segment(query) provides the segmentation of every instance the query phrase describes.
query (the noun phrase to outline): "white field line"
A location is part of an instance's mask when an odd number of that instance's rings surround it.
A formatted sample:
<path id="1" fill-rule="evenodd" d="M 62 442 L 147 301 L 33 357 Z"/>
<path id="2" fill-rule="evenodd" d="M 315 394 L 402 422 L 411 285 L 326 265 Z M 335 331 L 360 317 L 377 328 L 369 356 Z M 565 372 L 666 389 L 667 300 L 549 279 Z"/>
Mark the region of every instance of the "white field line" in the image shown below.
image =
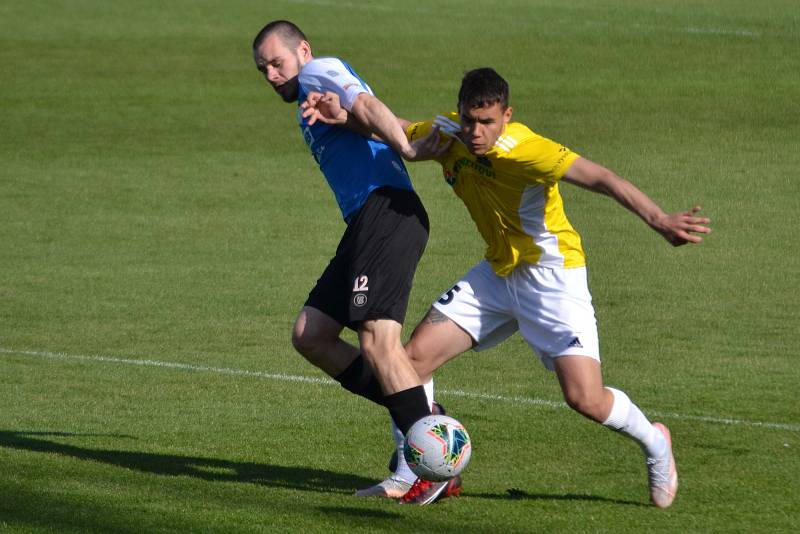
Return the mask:
<path id="1" fill-rule="evenodd" d="M 28 356 L 42 358 L 118 364 L 172 369 L 224 375 L 249 377 L 286 382 L 301 382 L 322 385 L 336 385 L 335 381 L 325 378 L 279 373 L 270 373 L 237 369 L 213 367 L 145 359 L 132 359 L 98 355 L 82 355 L 62 353 L 11 349 L 0 347 L 0 354 Z M 648 414 L 656 417 L 725 425 L 757 427 L 781 430 L 800 431 L 800 424 L 793 424 L 743 420 L 731 417 L 706 416 L 659 412 L 648 410 Z M 567 409 L 566 403 L 521 396 L 511 396 L 455 390 L 441 389 L 436 392 L 441 395 L 522 405 L 540 406 L 553 409 Z"/>
<path id="2" fill-rule="evenodd" d="M 216 374 L 253 377 L 288 382 L 303 382 L 330 385 L 337 383 L 330 379 L 286 374 L 282 373 L 268 373 L 236 369 L 210 367 L 179 363 L 142 359 L 132 359 L 104 356 L 97 356 L 77 355 L 61 353 L 14 350 L 0 347 L 0 354 L 12 354 L 46 358 L 122 364 L 139 366 L 154 367 L 204 372 Z"/>

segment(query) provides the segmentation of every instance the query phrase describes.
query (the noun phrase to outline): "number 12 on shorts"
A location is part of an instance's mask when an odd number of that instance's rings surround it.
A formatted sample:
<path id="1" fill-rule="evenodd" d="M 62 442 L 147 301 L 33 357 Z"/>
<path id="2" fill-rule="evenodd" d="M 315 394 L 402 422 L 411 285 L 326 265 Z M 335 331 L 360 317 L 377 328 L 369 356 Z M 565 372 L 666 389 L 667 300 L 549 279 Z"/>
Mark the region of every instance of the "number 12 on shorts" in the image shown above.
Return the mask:
<path id="1" fill-rule="evenodd" d="M 361 291 L 368 291 L 368 277 L 364 275 L 360 275 L 355 278 L 353 290 L 354 292 Z"/>

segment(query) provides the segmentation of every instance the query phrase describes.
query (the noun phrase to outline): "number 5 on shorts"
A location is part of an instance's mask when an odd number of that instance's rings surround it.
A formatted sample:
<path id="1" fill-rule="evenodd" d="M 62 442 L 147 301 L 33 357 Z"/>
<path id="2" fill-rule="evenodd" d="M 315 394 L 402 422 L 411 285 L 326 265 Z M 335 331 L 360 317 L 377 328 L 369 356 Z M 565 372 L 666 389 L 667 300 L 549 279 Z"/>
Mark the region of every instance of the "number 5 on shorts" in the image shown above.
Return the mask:
<path id="1" fill-rule="evenodd" d="M 456 284 L 441 297 L 438 301 L 441 305 L 446 305 L 450 303 L 453 299 L 455 293 L 461 291 L 461 288 Z"/>

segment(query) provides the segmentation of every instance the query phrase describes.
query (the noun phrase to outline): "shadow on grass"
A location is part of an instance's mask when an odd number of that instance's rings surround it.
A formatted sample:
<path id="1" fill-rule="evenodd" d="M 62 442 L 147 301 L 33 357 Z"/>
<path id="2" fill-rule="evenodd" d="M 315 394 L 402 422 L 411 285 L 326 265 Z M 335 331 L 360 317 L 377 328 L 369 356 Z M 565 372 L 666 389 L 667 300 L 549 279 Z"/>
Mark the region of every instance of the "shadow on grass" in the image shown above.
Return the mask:
<path id="1" fill-rule="evenodd" d="M 75 434 L 63 432 L 0 431 L 0 447 L 35 452 L 53 453 L 83 460 L 95 461 L 148 473 L 170 476 L 188 476 L 209 481 L 236 482 L 249 483 L 273 487 L 330 493 L 350 493 L 356 489 L 374 483 L 373 479 L 318 469 L 223 460 L 218 459 L 118 450 L 94 449 L 45 440 L 44 436 L 64 437 L 85 436 L 98 436 L 94 434 Z M 119 434 L 105 437 L 132 437 Z"/>
<path id="2" fill-rule="evenodd" d="M 339 507 L 321 506 L 316 509 L 332 516 L 341 516 L 348 519 L 356 519 L 362 521 L 373 519 L 400 519 L 403 517 L 400 513 L 374 509 L 350 507 Z"/>
<path id="3" fill-rule="evenodd" d="M 536 493 L 529 493 L 522 490 L 512 488 L 507 490 L 507 494 L 481 493 L 483 494 L 469 493 L 464 493 L 467 497 L 500 500 L 524 500 L 581 501 L 602 502 L 623 505 L 648 507 L 648 504 L 641 502 L 607 498 L 595 495 L 577 494 L 558 494 Z"/>

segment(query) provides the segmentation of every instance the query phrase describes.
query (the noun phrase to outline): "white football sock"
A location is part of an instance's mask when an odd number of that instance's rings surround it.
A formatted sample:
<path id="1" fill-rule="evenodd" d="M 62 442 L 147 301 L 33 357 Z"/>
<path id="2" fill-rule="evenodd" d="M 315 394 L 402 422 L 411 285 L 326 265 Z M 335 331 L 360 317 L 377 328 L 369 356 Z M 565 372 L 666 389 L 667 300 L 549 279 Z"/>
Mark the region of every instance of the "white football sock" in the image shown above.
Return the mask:
<path id="1" fill-rule="evenodd" d="M 429 408 L 433 409 L 432 408 L 434 400 L 434 385 L 432 377 L 427 383 L 423 384 L 423 386 L 429 404 Z"/>
<path id="2" fill-rule="evenodd" d="M 394 473 L 393 478 L 400 479 L 413 484 L 417 477 L 411 470 L 405 460 L 403 450 L 405 437 L 392 420 L 391 425 L 393 438 L 396 446 L 397 456 L 397 468 Z M 429 405 L 432 406 L 434 388 L 432 379 L 423 385 Z"/>
<path id="3" fill-rule="evenodd" d="M 404 436 L 392 420 L 392 435 L 396 445 L 397 459 L 397 467 L 392 477 L 394 478 L 400 479 L 412 484 L 417 478 L 417 477 L 411 470 L 404 458 Z"/>
<path id="4" fill-rule="evenodd" d="M 629 398 L 624 392 L 610 387 L 605 387 L 614 395 L 614 401 L 610 414 L 602 424 L 629 437 L 638 443 L 646 455 L 653 458 L 659 457 L 666 453 L 667 444 L 663 434 L 656 429 L 647 419 L 642 412 Z"/>

